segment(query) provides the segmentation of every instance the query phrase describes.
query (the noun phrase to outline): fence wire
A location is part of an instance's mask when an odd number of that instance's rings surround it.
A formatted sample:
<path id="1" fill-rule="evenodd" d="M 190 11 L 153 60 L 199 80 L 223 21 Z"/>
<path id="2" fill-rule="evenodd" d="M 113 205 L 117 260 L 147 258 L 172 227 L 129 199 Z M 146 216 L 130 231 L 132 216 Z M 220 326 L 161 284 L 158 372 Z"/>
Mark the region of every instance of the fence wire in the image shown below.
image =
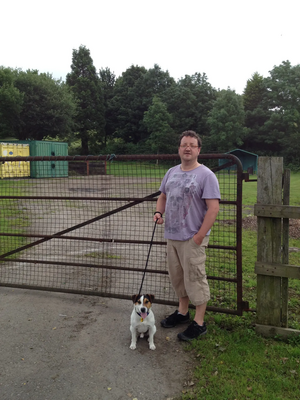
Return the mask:
<path id="1" fill-rule="evenodd" d="M 82 157 L 38 157 L 16 158 L 19 162 L 1 158 L 3 164 L 16 163 L 5 166 L 5 174 L 0 181 L 0 285 L 99 295 L 121 298 L 129 298 L 139 291 L 154 227 L 153 216 L 161 180 L 169 168 L 179 163 L 178 156 L 120 156 L 110 160 L 103 156 L 89 157 L 88 161 Z M 239 191 L 240 177 L 237 169 L 225 169 L 219 165 L 220 156 L 204 156 L 200 161 L 214 170 L 219 181 L 221 193 L 220 213 L 211 233 L 207 255 L 206 270 L 209 280 L 212 298 L 207 308 L 234 313 L 241 313 L 241 274 L 239 236 Z M 166 267 L 166 244 L 163 225 L 156 228 L 142 291 L 154 294 L 157 302 L 168 304 L 178 304 L 169 280 Z M 230 163 L 239 167 L 232 155 L 228 158 Z"/>

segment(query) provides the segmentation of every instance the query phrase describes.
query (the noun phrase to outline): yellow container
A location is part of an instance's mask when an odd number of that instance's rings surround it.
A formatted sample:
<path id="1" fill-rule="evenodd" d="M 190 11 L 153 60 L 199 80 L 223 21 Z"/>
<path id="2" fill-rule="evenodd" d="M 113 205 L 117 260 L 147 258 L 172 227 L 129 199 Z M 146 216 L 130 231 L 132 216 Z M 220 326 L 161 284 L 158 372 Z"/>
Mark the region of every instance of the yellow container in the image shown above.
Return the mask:
<path id="1" fill-rule="evenodd" d="M 6 178 L 25 177 L 30 176 L 30 162 L 26 161 L 18 161 L 10 162 L 8 161 L 0 164 L 0 173 L 1 179 Z M 22 156 L 24 157 L 29 156 L 29 144 L 0 143 L 0 157 L 13 157 Z"/>

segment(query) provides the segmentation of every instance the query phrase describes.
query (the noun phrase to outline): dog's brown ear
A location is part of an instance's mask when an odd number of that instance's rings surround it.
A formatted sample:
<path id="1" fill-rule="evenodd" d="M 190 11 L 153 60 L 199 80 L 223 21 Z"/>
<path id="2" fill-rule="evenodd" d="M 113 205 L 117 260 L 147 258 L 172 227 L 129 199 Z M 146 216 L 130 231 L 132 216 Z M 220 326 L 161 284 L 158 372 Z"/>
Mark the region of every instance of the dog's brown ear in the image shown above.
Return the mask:
<path id="1" fill-rule="evenodd" d="M 148 297 L 151 303 L 153 303 L 155 296 L 152 294 L 147 294 Z"/>
<path id="2" fill-rule="evenodd" d="M 133 303 L 136 303 L 137 300 L 139 295 L 137 294 L 133 295 L 132 294 L 132 299 Z"/>

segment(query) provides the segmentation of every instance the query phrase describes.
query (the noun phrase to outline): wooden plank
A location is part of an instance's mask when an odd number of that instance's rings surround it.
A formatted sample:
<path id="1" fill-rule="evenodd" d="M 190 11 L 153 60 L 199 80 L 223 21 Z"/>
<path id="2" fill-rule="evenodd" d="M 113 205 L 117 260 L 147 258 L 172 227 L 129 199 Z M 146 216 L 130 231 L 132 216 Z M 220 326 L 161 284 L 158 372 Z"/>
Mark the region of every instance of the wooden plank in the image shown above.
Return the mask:
<path id="1" fill-rule="evenodd" d="M 258 275 L 257 278 L 257 323 L 263 325 L 281 326 L 281 277 L 274 276 Z M 258 157 L 258 164 L 257 197 L 257 204 L 268 205 L 282 205 L 282 183 L 283 159 L 278 157 Z M 258 228 L 257 233 L 257 261 L 269 263 L 281 263 L 281 220 L 278 218 L 269 218 L 257 217 Z"/>
<path id="2" fill-rule="evenodd" d="M 260 334 L 265 337 L 271 337 L 280 336 L 284 338 L 287 338 L 293 336 L 299 336 L 300 334 L 300 330 L 291 329 L 280 327 L 264 325 L 256 324 L 255 328 L 257 333 Z"/>
<path id="3" fill-rule="evenodd" d="M 269 204 L 271 205 L 263 204 L 255 204 L 254 207 L 254 215 L 260 217 L 279 218 L 283 218 L 300 219 L 300 207 L 294 206 L 283 205 L 279 205 Z"/>
<path id="4" fill-rule="evenodd" d="M 282 264 L 289 264 L 289 218 L 283 218 L 282 222 Z M 282 309 L 281 322 L 281 326 L 287 328 L 288 326 L 288 278 L 282 277 Z M 290 201 L 290 170 L 286 169 L 285 168 L 283 176 L 283 205 L 289 205 Z"/>
<path id="5" fill-rule="evenodd" d="M 300 266 L 296 266 L 287 264 L 276 263 L 256 262 L 255 265 L 255 273 L 262 275 L 270 276 L 274 276 L 287 278 L 300 279 Z"/>

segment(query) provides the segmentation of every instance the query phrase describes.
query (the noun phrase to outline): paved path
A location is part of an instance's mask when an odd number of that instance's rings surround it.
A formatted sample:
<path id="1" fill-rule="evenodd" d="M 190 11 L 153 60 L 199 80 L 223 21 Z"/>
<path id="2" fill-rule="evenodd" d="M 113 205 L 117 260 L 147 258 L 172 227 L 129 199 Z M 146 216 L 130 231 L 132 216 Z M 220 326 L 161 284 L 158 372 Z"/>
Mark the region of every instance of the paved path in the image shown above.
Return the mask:
<path id="1" fill-rule="evenodd" d="M 153 304 L 153 310 L 156 318 L 157 332 L 155 337 L 156 351 L 148 350 L 148 342 L 144 339 L 140 340 L 135 351 L 129 349 L 130 341 L 129 323 L 132 306 L 130 301 L 61 293 L 34 291 L 0 287 L 0 338 L 1 350 L 0 373 L 0 400 L 18 399 L 43 400 L 164 400 L 178 397 L 191 371 L 189 353 L 184 352 L 184 344 L 178 342 L 176 335 L 183 327 L 167 330 L 161 328 L 159 322 L 164 316 L 173 311 L 172 307 Z"/>

